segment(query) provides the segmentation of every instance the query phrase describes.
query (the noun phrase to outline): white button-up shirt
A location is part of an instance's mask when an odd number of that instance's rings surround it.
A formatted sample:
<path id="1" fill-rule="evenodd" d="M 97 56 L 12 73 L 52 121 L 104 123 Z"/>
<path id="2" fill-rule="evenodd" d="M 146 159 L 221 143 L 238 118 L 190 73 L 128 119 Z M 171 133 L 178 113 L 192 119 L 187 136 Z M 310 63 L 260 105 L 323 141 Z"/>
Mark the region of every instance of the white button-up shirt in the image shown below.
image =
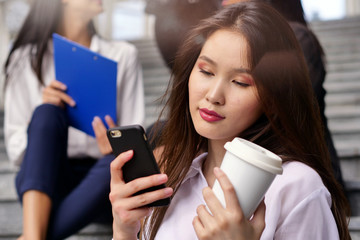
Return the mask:
<path id="1" fill-rule="evenodd" d="M 320 177 L 311 167 L 299 162 L 288 162 L 283 165 L 283 174 L 277 176 L 268 190 L 265 196 L 266 212 L 265 222 L 266 226 L 261 238 L 263 240 L 268 240 L 273 239 L 280 240 L 302 240 L 306 239 L 327 240 L 338 240 L 339 236 L 336 223 L 331 211 L 331 197 L 326 187 L 324 186 Z M 190 169 L 181 186 L 172 201 L 156 236 L 155 240 L 193 240 L 197 239 L 192 223 L 193 219 L 196 215 L 196 208 L 201 204 L 205 204 L 202 194 L 202 189 L 208 185 L 202 171 L 202 161 L 206 158 L 207 152 L 194 159 Z"/>
<path id="2" fill-rule="evenodd" d="M 42 93 L 43 87 L 40 85 L 36 76 L 30 65 L 30 47 L 29 45 L 16 50 L 12 56 L 7 72 L 9 76 L 7 85 L 5 90 L 4 107 L 4 129 L 6 150 L 10 161 L 17 165 L 21 164 L 25 150 L 27 146 L 27 128 L 35 108 L 42 103 Z M 117 125 L 143 124 L 145 112 L 143 80 L 140 62 L 139 63 L 137 49 L 129 43 L 120 41 L 116 42 L 110 42 L 102 39 L 95 35 L 92 39 L 90 49 L 91 50 L 115 61 L 118 63 L 117 76 Z M 96 140 L 92 137 L 76 129 L 70 127 L 68 141 L 68 157 L 81 157 L 88 156 L 96 158 L 102 157 L 97 145 Z M 45 55 L 43 61 L 43 77 L 45 85 L 48 85 L 55 77 L 52 41 L 49 41 L 49 50 Z"/>

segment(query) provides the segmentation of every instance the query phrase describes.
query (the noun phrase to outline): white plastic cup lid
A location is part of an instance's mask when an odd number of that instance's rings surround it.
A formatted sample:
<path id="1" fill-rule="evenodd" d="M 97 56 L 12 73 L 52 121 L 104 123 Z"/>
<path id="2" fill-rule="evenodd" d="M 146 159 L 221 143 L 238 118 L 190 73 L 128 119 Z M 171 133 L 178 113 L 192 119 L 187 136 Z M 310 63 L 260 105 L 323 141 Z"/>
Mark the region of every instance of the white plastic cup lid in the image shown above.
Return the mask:
<path id="1" fill-rule="evenodd" d="M 238 157 L 251 164 L 271 173 L 276 174 L 282 174 L 283 171 L 282 166 L 282 160 L 279 156 L 264 148 L 256 144 L 246 140 L 236 137 L 231 142 L 227 142 L 224 146 L 225 149 L 233 154 Z"/>

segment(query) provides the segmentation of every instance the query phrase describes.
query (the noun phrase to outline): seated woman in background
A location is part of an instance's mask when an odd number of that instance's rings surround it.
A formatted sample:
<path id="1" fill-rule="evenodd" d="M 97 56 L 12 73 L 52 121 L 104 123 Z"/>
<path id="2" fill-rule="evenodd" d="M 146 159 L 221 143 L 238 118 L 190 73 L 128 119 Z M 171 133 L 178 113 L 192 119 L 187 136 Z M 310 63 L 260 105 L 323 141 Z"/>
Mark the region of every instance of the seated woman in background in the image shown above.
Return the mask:
<path id="1" fill-rule="evenodd" d="M 92 19 L 104 10 L 100 1 L 58 0 L 35 0 L 10 52 L 5 67 L 6 75 L 5 98 L 5 144 L 10 161 L 21 168 L 15 180 L 19 198 L 23 208 L 23 239 L 29 240 L 38 239 L 63 239 L 75 233 L 93 221 L 112 222 L 111 207 L 108 197 L 110 180 L 109 166 L 114 157 L 106 136 L 106 129 L 101 119 L 96 117 L 98 135 L 97 139 L 69 126 L 68 119 L 64 107 L 74 107 L 76 104 L 66 92 L 66 86 L 55 79 L 52 40 L 52 33 L 57 33 L 117 62 L 117 120 L 106 118 L 109 126 L 143 123 L 144 117 L 144 95 L 141 69 L 135 46 L 125 42 L 112 42 L 102 39 L 96 33 Z"/>
<path id="2" fill-rule="evenodd" d="M 291 28 L 283 17 L 266 4 L 258 2 L 245 2 L 226 7 L 213 16 L 203 21 L 192 31 L 180 49 L 176 58 L 168 91 L 169 97 L 163 113 L 168 115 L 160 140 L 161 154 L 156 154 L 162 174 L 141 178 L 125 183 L 122 177 L 122 167 L 135 153 L 131 150 L 121 154 L 111 164 L 111 199 L 114 219 L 113 228 L 114 239 L 136 239 L 140 230 L 140 239 L 182 239 L 275 239 L 280 240 L 299 239 L 350 239 L 346 217 L 349 211 L 345 197 L 331 170 L 331 164 L 321 125 L 321 119 L 309 78 L 303 54 Z M 283 175 L 277 176 L 265 195 L 266 211 L 262 203 L 249 221 L 244 217 L 232 185 L 219 167 L 225 154 L 224 143 L 240 137 L 255 143 L 280 156 L 283 161 Z M 216 178 L 225 192 L 226 207 L 222 206 L 211 189 Z M 150 209 L 144 206 L 149 203 L 171 196 L 172 200 L 168 207 Z M 140 190 L 165 183 L 168 188 L 133 196 Z"/>

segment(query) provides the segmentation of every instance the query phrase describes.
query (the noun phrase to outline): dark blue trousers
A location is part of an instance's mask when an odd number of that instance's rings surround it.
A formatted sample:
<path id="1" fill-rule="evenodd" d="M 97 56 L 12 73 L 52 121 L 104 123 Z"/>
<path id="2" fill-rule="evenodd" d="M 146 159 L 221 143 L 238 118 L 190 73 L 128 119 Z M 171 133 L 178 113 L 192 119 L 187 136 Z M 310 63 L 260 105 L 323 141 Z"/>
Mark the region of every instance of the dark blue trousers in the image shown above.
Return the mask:
<path id="1" fill-rule="evenodd" d="M 68 159 L 67 154 L 68 122 L 64 109 L 48 104 L 42 104 L 34 111 L 33 116 L 28 128 L 28 143 L 23 162 L 16 178 L 16 187 L 21 202 L 24 193 L 29 190 L 38 190 L 48 195 L 52 201 L 52 208 L 48 231 L 48 239 L 63 239 L 75 233 L 90 223 L 95 222 L 112 223 L 111 205 L 109 200 L 110 184 L 110 164 L 114 157 L 113 155 L 108 155 L 98 160 L 90 158 L 78 159 Z"/>

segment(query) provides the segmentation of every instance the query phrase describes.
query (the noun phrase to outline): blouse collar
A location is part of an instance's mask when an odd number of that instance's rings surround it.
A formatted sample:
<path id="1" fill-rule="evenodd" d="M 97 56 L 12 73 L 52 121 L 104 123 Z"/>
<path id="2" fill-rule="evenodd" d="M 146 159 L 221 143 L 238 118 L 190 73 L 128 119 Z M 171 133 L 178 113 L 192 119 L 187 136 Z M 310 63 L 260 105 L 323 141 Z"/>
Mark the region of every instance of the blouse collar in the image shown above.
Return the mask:
<path id="1" fill-rule="evenodd" d="M 183 181 L 184 182 L 191 178 L 195 177 L 198 174 L 202 172 L 202 167 L 203 163 L 206 158 L 208 154 L 207 152 L 204 152 L 194 159 L 190 167 L 188 172 Z"/>

